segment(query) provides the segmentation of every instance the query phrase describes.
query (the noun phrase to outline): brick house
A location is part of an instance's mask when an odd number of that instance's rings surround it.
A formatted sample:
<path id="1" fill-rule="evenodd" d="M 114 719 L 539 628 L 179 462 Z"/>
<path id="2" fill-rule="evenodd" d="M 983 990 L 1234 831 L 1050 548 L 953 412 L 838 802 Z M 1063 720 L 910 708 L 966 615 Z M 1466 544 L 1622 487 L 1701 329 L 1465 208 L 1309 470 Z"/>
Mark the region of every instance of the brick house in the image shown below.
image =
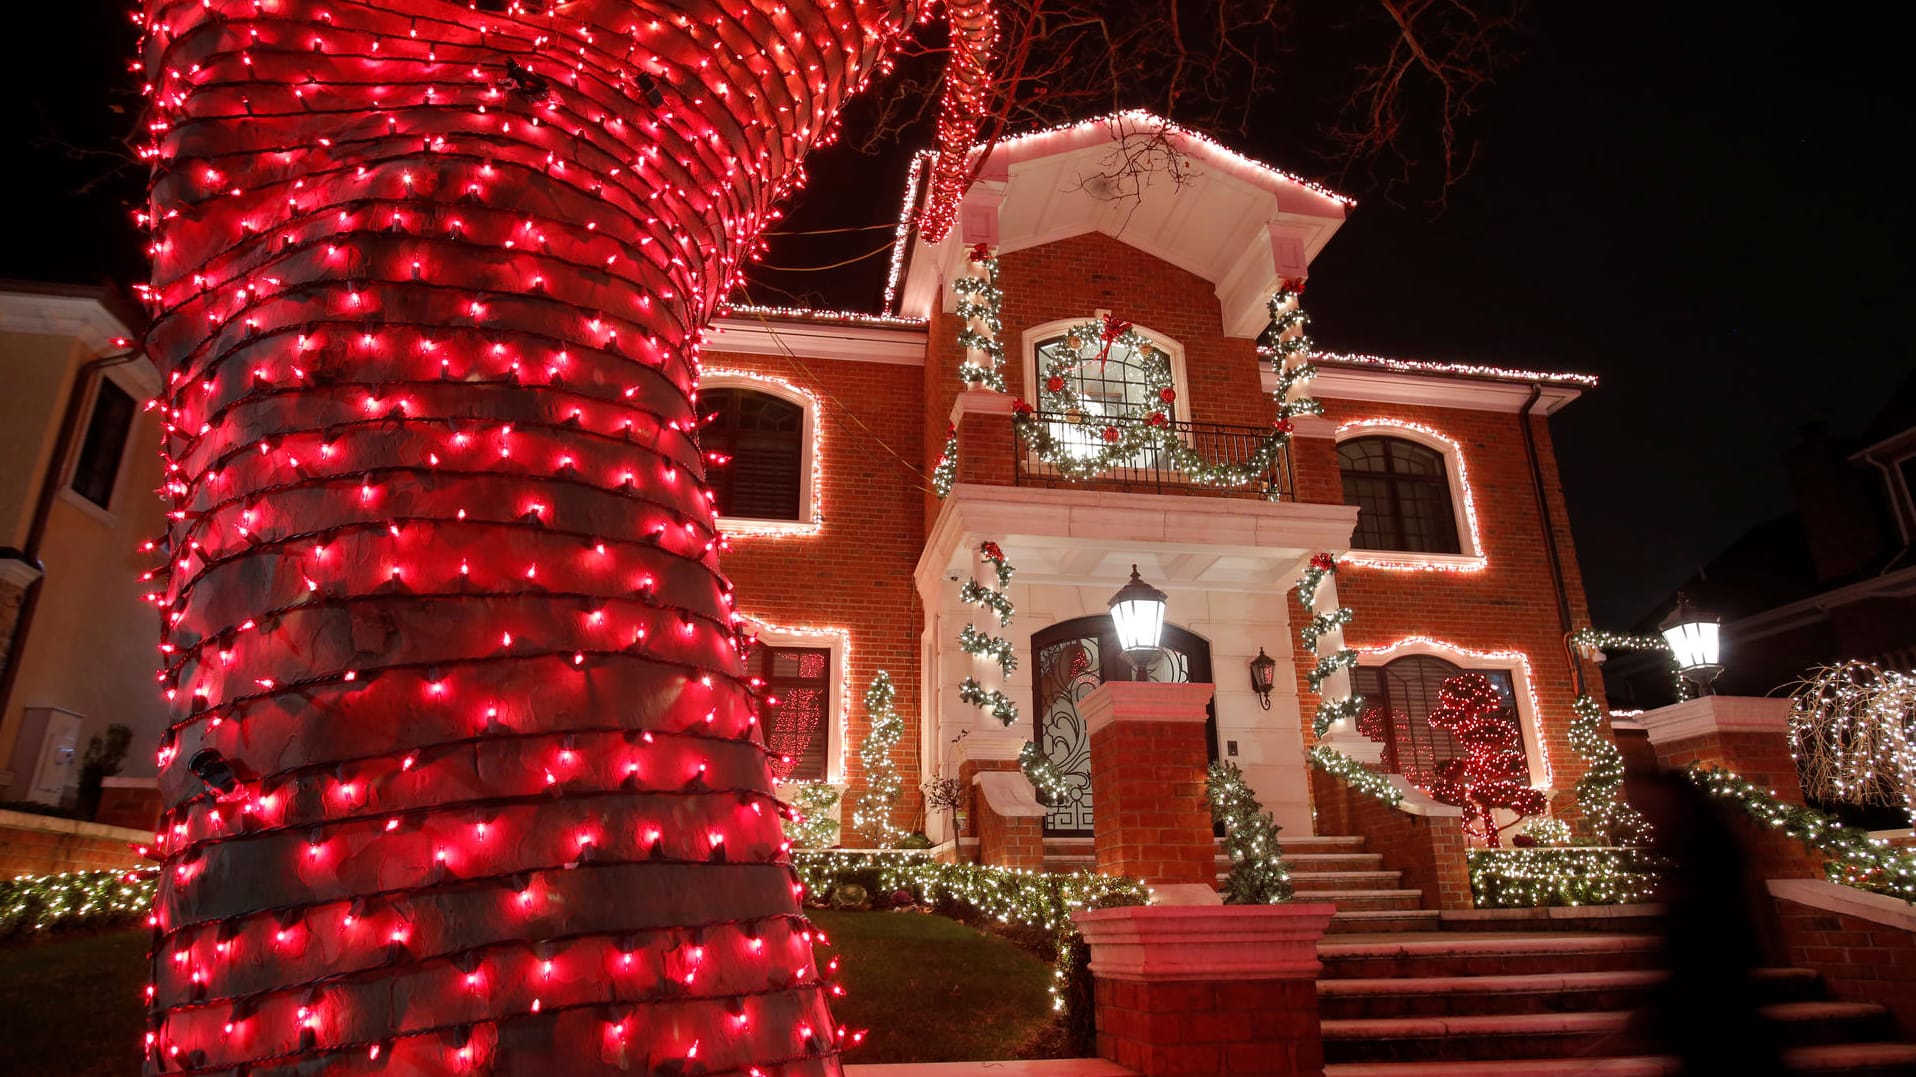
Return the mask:
<path id="1" fill-rule="evenodd" d="M 1200 452 L 1240 455 L 1272 431 L 1274 375 L 1257 351 L 1278 281 L 1301 278 L 1344 219 L 1347 201 L 1191 133 L 1169 134 L 1183 176 L 1127 172 L 1117 148 L 1140 117 L 1125 116 L 1000 142 L 939 243 L 901 224 L 886 316 L 737 307 L 706 336 L 703 353 L 709 452 L 732 458 L 713 472 L 738 607 L 764 644 L 754 661 L 779 701 L 767 720 L 772 742 L 794 758 L 789 777 L 843 784 L 848 845 L 851 801 L 862 786 L 863 690 L 880 668 L 893 676 L 907 731 L 894 756 L 907 792 L 896 822 L 947 841 L 954 821 L 923 814 L 917 791 L 925 780 L 1016 770 L 1019 750 L 1034 738 L 1075 785 L 1075 797 L 1044 812 L 1046 840 L 1082 840 L 1096 824 L 1077 698 L 1104 678 L 1132 676 L 1113 642 L 1107 603 L 1132 568 L 1169 595 L 1164 652 L 1147 672 L 1151 680 L 1213 680 L 1211 751 L 1236 761 L 1288 835 L 1315 833 L 1307 758 L 1313 709 L 1294 587 L 1313 553 L 1336 555 L 1338 598 L 1356 611 L 1345 640 L 1361 654 L 1355 688 L 1397 715 L 1388 735 L 1391 758 L 1428 767 L 1456 752 L 1448 736 L 1424 722 L 1442 678 L 1464 669 L 1488 673 L 1519 728 L 1532 782 L 1563 809 L 1582 767 L 1566 743 L 1575 674 L 1563 638 L 1588 618 L 1547 419 L 1595 382 L 1586 376 L 1324 354 L 1311 389 L 1325 416 L 1299 423 L 1286 454 L 1249 488 L 1204 485 L 1148 459 L 1073 482 L 1019 441 L 1010 416 L 1015 398 L 1037 400 L 1038 365 L 1071 329 L 1112 313 L 1167 357 L 1175 397 L 1170 422 Z M 975 243 L 997 253 L 1006 393 L 965 389 L 954 280 L 969 275 Z M 960 648 L 960 629 L 989 615 L 958 598 L 962 579 L 992 579 L 977 550 L 996 541 L 1012 566 L 1014 674 Z M 1083 397 L 1119 411 L 1143 391 L 1135 353 L 1122 348 L 1081 376 Z M 958 696 L 966 677 L 1006 692 L 1021 714 L 1009 727 Z M 1267 710 L 1252 687 L 1248 664 L 1262 651 L 1297 673 L 1279 676 Z M 957 485 L 941 499 L 929 479 L 951 430 L 958 438 Z M 960 847 L 972 847 L 986 821 L 972 802 Z"/>

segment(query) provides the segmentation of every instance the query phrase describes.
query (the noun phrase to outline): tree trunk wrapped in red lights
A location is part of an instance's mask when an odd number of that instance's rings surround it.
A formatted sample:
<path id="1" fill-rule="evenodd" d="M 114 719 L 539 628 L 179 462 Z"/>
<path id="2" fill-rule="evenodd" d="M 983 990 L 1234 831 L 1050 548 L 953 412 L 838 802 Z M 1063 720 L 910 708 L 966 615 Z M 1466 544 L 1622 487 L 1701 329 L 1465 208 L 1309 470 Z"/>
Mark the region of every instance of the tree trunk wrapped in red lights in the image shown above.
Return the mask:
<path id="1" fill-rule="evenodd" d="M 696 443 L 696 335 L 806 151 L 830 136 L 837 107 L 868 78 L 911 15 L 905 2 L 565 2 L 491 13 L 440 0 L 147 0 L 144 50 L 152 107 L 153 355 L 164 371 L 170 525 L 154 587 L 174 723 L 162 749 L 165 873 L 155 912 L 148 1073 L 831 1073 L 839 1044 L 784 850 Z"/>

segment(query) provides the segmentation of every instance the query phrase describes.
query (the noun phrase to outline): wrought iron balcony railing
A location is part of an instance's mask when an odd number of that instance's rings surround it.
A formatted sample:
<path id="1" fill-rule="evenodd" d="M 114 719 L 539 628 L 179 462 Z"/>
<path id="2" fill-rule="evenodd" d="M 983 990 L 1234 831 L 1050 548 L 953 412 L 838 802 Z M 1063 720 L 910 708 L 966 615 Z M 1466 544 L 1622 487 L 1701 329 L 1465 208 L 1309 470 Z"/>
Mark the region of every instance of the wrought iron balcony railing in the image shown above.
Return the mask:
<path id="1" fill-rule="evenodd" d="M 1239 486 L 1204 483 L 1177 468 L 1175 461 L 1158 449 L 1146 449 L 1087 478 L 1074 478 L 1036 455 L 1017 425 L 1013 424 L 1015 483 L 1020 486 L 1063 488 L 1071 487 L 1149 493 L 1284 500 L 1294 500 L 1292 464 L 1288 446 L 1259 473 L 1258 481 Z M 1252 462 L 1270 431 L 1251 427 L 1191 421 L 1172 421 L 1167 427 L 1207 464 L 1242 465 Z M 1093 431 L 1109 425 L 1126 426 L 1139 424 L 1143 420 L 1100 418 L 1094 424 L 1073 424 L 1062 413 L 1038 412 L 1032 418 L 1049 430 L 1054 441 L 1067 447 L 1080 442 L 1091 452 Z"/>

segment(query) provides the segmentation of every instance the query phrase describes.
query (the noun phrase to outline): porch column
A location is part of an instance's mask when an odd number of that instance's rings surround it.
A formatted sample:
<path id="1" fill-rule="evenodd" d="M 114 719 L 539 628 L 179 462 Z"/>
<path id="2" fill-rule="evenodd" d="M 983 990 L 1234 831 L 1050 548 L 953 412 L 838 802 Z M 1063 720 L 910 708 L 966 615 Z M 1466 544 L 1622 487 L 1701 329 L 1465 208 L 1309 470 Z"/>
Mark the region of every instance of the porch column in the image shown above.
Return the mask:
<path id="1" fill-rule="evenodd" d="M 1077 704 L 1090 738 L 1091 787 L 1097 792 L 1094 846 L 1098 872 L 1139 876 L 1155 889 L 1160 903 L 1189 905 L 1220 904 L 1215 888 L 1216 848 L 1204 788 L 1209 755 L 1204 729 L 1214 685 L 1207 683 L 1160 683 L 1113 681 L 1100 685 Z"/>

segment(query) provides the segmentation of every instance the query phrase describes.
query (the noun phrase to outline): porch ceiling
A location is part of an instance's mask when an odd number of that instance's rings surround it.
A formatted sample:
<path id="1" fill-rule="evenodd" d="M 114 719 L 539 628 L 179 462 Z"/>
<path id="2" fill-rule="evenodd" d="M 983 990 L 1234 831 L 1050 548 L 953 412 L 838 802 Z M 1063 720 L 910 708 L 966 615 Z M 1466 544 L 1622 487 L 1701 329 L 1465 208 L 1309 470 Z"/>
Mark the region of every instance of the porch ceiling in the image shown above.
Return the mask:
<path id="1" fill-rule="evenodd" d="M 1164 590 L 1239 590 L 1281 594 L 1293 586 L 1305 558 L 1322 550 L 1338 554 L 1348 549 L 1358 510 L 1349 506 L 1059 489 L 958 485 L 944 502 L 916 569 L 917 585 L 929 609 L 941 604 L 952 573 L 971 574 L 978 542 L 998 541 L 1023 582 L 1119 587 L 1135 562 L 1146 579 Z"/>

